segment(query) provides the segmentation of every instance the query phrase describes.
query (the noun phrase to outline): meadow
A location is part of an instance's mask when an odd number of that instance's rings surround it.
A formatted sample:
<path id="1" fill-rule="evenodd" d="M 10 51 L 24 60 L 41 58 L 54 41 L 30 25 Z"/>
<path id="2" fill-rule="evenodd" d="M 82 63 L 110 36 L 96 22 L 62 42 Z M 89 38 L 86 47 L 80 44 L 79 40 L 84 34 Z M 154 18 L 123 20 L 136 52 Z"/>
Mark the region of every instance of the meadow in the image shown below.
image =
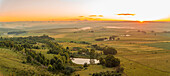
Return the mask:
<path id="1" fill-rule="evenodd" d="M 25 58 L 26 57 L 21 54 L 22 53 L 11 51 L 13 50 L 2 48 L 0 48 L 0 62 L 1 60 L 0 64 L 0 68 L 1 74 L 3 76 L 3 75 L 5 76 L 20 75 L 24 75 L 22 74 L 29 75 L 34 74 L 36 75 L 40 74 L 39 75 L 41 74 L 44 75 L 42 74 L 47 75 L 53 75 L 53 74 L 47 71 L 47 70 L 40 67 L 39 67 L 32 65 L 27 64 L 23 64 L 23 62 Z"/>
<path id="2" fill-rule="evenodd" d="M 57 42 L 61 45 L 65 47 L 69 47 L 71 48 L 76 47 L 89 48 L 90 45 L 86 44 L 74 43 L 70 43 L 70 41 L 81 42 L 79 41 L 84 41 L 88 42 L 92 44 L 96 44 L 104 47 L 105 46 L 113 47 L 118 50 L 118 54 L 114 55 L 121 60 L 121 66 L 125 67 L 124 74 L 126 76 L 169 76 L 170 74 L 170 52 L 169 43 L 170 37 L 170 33 L 166 33 L 163 31 L 169 31 L 170 26 L 169 25 L 168 27 L 169 23 L 143 23 L 131 22 L 127 23 L 125 22 L 121 23 L 121 22 L 116 23 L 108 22 L 78 22 L 70 23 L 72 22 L 64 23 L 60 22 L 60 23 L 24 23 L 28 25 L 30 24 L 30 27 L 26 27 L 22 26 L 22 28 L 26 29 L 27 33 L 18 35 L 12 35 L 15 37 L 23 36 L 38 35 L 47 34 L 51 37 L 55 38 Z M 82 76 L 86 76 L 90 73 L 100 72 L 114 70 L 114 68 L 109 68 L 103 67 L 99 65 L 90 65 L 87 69 L 78 71 L 73 74 L 74 75 L 79 74 Z M 16 58 L 20 58 L 20 54 L 19 56 L 14 53 L 0 53 L 1 61 L 6 62 L 10 62 L 15 63 L 20 66 L 21 61 Z M 100 38 L 108 38 L 113 35 L 117 35 L 120 40 L 105 41 L 95 41 L 95 39 Z M 41 52 L 49 59 L 53 57 L 53 55 L 47 54 L 46 53 L 48 49 L 44 49 L 46 50 L 36 50 L 37 52 Z M 15 56 L 13 57 L 6 58 L 2 57 L 7 54 L 11 54 Z M 5 70 L 1 70 L 0 73 L 6 74 Z M 43 24 L 41 28 L 42 29 L 34 28 L 36 27 L 40 27 L 41 25 L 42 24 Z M 47 25 L 51 26 L 47 29 L 44 28 L 48 27 L 45 25 Z M 13 65 L 9 63 L 9 66 L 13 67 Z M 87 29 L 82 29 L 87 27 L 91 27 Z M 0 64 L 3 65 L 6 64 L 1 62 Z M 6 26 L 13 25 L 11 24 L 7 24 Z M 8 51 L 7 49 L 2 49 L 0 50 L 4 50 Z M 73 53 L 78 51 L 70 51 L 73 52 Z M 5 37 L 7 36 L 5 35 L 1 35 Z M 28 66 L 23 64 L 22 64 L 24 66 Z M 22 69 L 24 68 L 20 67 L 18 67 Z M 38 26 L 33 26 L 33 25 L 37 25 Z M 90 32 L 90 31 L 94 31 L 95 32 Z M 20 23 L 16 23 L 14 24 L 18 24 Z M 102 51 L 98 51 L 96 52 L 100 52 Z M 3 69 L 2 65 L 1 69 Z"/>

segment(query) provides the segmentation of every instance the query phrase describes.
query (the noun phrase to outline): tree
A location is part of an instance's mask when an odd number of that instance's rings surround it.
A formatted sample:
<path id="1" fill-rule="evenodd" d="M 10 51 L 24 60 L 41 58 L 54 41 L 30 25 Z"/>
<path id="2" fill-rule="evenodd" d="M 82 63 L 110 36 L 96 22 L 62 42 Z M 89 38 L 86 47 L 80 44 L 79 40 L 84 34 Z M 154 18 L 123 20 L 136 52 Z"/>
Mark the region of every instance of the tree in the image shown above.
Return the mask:
<path id="1" fill-rule="evenodd" d="M 69 50 L 69 47 L 66 47 L 66 50 Z"/>
<path id="2" fill-rule="evenodd" d="M 63 70 L 64 69 L 64 65 L 63 64 L 59 62 L 60 63 L 54 63 L 53 66 L 54 70 Z"/>
<path id="3" fill-rule="evenodd" d="M 117 50 L 115 48 L 111 47 L 106 47 L 103 51 L 103 52 L 105 55 L 112 54 L 113 55 L 117 54 Z"/>
<path id="4" fill-rule="evenodd" d="M 101 57 L 99 60 L 99 61 L 101 65 L 105 65 L 106 63 L 105 59 Z"/>
<path id="5" fill-rule="evenodd" d="M 57 62 L 55 59 L 51 59 L 50 62 L 51 66 L 52 65 Z"/>
<path id="6" fill-rule="evenodd" d="M 57 69 L 57 65 L 55 63 L 51 66 L 53 67 L 53 71 L 56 71 Z"/>
<path id="7" fill-rule="evenodd" d="M 75 69 L 71 67 L 66 67 L 64 71 L 64 75 L 65 74 L 69 76 L 75 71 Z"/>
<path id="8" fill-rule="evenodd" d="M 90 51 L 90 59 L 94 59 L 95 57 L 95 51 L 96 50 L 92 49 Z"/>
<path id="9" fill-rule="evenodd" d="M 119 66 L 116 70 L 117 73 L 123 73 L 124 69 L 124 68 Z"/>
<path id="10" fill-rule="evenodd" d="M 105 59 L 106 63 L 105 66 L 108 67 L 115 67 L 120 65 L 120 61 L 117 57 L 116 59 L 113 55 L 107 55 L 107 57 Z"/>
<path id="11" fill-rule="evenodd" d="M 53 71 L 53 69 L 52 65 L 48 65 L 48 71 Z"/>
<path id="12" fill-rule="evenodd" d="M 23 47 L 19 46 L 21 45 L 16 45 L 15 48 L 18 52 L 19 51 L 23 50 Z"/>
<path id="13" fill-rule="evenodd" d="M 84 63 L 83 67 L 88 67 L 88 64 L 86 63 Z"/>
<path id="14" fill-rule="evenodd" d="M 67 63 L 69 63 L 70 59 L 69 54 L 66 52 L 62 55 L 65 56 L 66 62 Z"/>
<path id="15" fill-rule="evenodd" d="M 29 55 L 27 58 L 27 62 L 30 63 L 32 62 L 32 57 Z"/>
<path id="16" fill-rule="evenodd" d="M 64 64 L 60 63 L 58 63 L 58 68 L 56 69 L 61 70 L 65 69 L 64 68 Z"/>

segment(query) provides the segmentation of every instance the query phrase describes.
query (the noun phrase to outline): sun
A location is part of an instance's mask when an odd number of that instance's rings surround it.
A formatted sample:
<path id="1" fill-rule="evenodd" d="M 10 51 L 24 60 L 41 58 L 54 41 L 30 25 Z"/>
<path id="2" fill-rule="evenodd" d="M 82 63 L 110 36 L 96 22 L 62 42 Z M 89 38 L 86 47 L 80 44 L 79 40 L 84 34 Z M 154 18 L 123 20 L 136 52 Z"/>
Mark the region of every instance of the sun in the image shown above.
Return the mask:
<path id="1" fill-rule="evenodd" d="M 141 20 L 138 22 L 142 23 L 145 22 Z"/>

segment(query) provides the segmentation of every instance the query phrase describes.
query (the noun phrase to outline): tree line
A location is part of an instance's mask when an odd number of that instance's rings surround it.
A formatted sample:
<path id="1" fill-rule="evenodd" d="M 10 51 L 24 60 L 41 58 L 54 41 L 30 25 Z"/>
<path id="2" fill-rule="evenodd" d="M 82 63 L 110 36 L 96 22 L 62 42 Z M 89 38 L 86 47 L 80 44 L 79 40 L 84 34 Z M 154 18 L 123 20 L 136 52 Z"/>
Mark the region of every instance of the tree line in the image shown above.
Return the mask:
<path id="1" fill-rule="evenodd" d="M 64 65 L 67 64 L 72 64 L 71 60 L 70 59 L 69 52 L 64 48 L 56 42 L 53 42 L 54 39 L 48 36 L 48 35 L 45 35 L 41 36 L 36 36 L 22 37 L 6 38 L 2 38 L 1 36 L 0 41 L 0 47 L 3 47 L 13 49 L 16 51 L 17 49 L 17 51 L 21 51 L 22 54 L 26 56 L 26 61 L 23 61 L 23 63 L 28 63 L 35 64 L 41 66 L 42 66 L 48 70 L 49 71 L 56 73 L 61 72 L 65 74 L 70 74 L 75 71 L 73 68 L 66 66 Z M 49 49 L 48 53 L 57 54 L 51 59 L 47 59 L 42 53 L 38 53 L 32 49 L 38 49 L 39 47 L 34 45 L 38 42 L 39 43 L 45 43 L 48 47 L 50 50 Z"/>
<path id="2" fill-rule="evenodd" d="M 100 45 L 94 44 L 96 45 L 91 45 L 91 47 L 97 49 L 95 50 L 99 50 L 104 51 L 102 52 L 106 55 L 110 54 L 115 55 L 117 54 L 117 50 L 115 48 L 106 46 L 104 47 L 98 46 Z"/>

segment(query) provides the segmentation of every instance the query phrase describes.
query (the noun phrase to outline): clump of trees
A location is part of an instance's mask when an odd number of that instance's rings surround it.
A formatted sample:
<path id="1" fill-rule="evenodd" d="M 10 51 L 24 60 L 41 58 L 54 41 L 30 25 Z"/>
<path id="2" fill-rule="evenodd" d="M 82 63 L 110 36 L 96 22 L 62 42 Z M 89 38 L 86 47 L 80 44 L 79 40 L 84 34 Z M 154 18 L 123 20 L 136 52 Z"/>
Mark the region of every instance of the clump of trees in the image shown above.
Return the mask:
<path id="1" fill-rule="evenodd" d="M 96 50 L 92 49 L 90 51 L 90 59 L 94 59 L 95 57 L 95 51 Z"/>
<path id="2" fill-rule="evenodd" d="M 36 51 L 25 49 L 25 53 L 27 57 L 27 62 L 29 63 L 41 65 L 45 65 L 43 66 L 49 65 L 49 60 L 45 58 L 45 56 L 41 53 L 36 53 Z"/>
<path id="3" fill-rule="evenodd" d="M 117 54 L 117 50 L 115 48 L 111 47 L 106 47 L 103 51 L 103 52 L 105 55 L 112 54 L 113 55 Z"/>
<path id="4" fill-rule="evenodd" d="M 8 32 L 8 34 L 16 34 L 16 35 L 20 34 L 27 33 L 27 31 L 18 31 L 14 32 Z"/>
<path id="5" fill-rule="evenodd" d="M 91 43 L 83 41 L 78 41 L 80 42 L 76 41 L 70 41 L 70 43 L 77 43 L 82 44 L 86 44 L 90 45 Z"/>
<path id="6" fill-rule="evenodd" d="M 102 47 L 96 44 L 92 45 L 91 44 L 92 48 L 95 48 L 97 50 L 101 50 L 102 52 L 105 48 L 106 47 Z"/>
<path id="7" fill-rule="evenodd" d="M 48 45 L 50 49 L 47 53 L 50 54 L 60 54 L 64 52 L 68 52 L 68 49 L 63 48 L 63 47 L 56 42 L 48 41 L 47 44 Z"/>
<path id="8" fill-rule="evenodd" d="M 36 49 L 40 49 L 40 47 L 35 45 L 36 44 L 39 42 L 40 43 L 45 43 L 45 44 L 50 40 L 55 40 L 47 35 L 42 35 L 44 36 L 36 36 L 22 37 L 7 38 L 2 38 L 1 36 L 0 41 L 0 47 L 4 47 L 12 49 L 19 51 L 23 50 L 23 48 Z"/>
<path id="9" fill-rule="evenodd" d="M 73 47 L 73 50 L 77 50 L 79 52 L 75 53 L 70 53 L 70 56 L 73 57 L 82 57 L 94 59 L 98 58 L 102 53 L 98 53 L 94 51 L 97 51 L 93 48 L 91 49 L 87 49 L 78 47 Z"/>
<path id="10" fill-rule="evenodd" d="M 106 55 L 110 54 L 114 55 L 117 54 L 117 50 L 116 49 L 112 47 L 109 47 L 105 46 L 107 47 L 102 47 L 96 44 L 95 45 L 91 45 L 93 49 L 94 47 L 97 51 L 98 50 L 104 51 L 102 52 Z"/>
<path id="11" fill-rule="evenodd" d="M 102 58 L 99 59 L 100 64 L 105 66 L 108 67 L 115 67 L 120 65 L 120 60 L 119 59 L 114 57 L 114 56 L 109 54 L 109 55 L 106 56 L 108 57 Z"/>
<path id="12" fill-rule="evenodd" d="M 95 76 L 122 76 L 122 74 L 120 73 L 115 72 L 117 71 L 105 71 L 107 72 L 102 72 L 90 74 L 90 75 Z"/>
<path id="13" fill-rule="evenodd" d="M 55 73 L 57 72 L 61 72 L 68 75 L 75 71 L 72 67 L 65 66 L 65 64 L 70 64 L 72 63 L 70 59 L 69 52 L 68 50 L 64 48 L 56 42 L 51 41 L 53 40 L 55 40 L 47 35 L 42 35 L 44 36 L 36 36 L 22 37 L 6 38 L 0 38 L 0 47 L 3 47 L 13 49 L 19 51 L 24 55 L 26 56 L 26 61 L 23 61 L 23 63 L 29 63 L 37 65 L 43 66 L 43 68 L 47 68 L 47 70 Z M 55 54 L 54 58 L 50 59 L 47 59 L 42 53 L 38 53 L 35 51 L 31 49 L 38 49 L 41 47 L 37 46 L 34 45 L 38 43 L 45 43 L 48 47 L 50 50 L 47 52 L 50 53 Z"/>
<path id="14" fill-rule="evenodd" d="M 29 63 L 36 64 L 48 67 L 48 69 L 47 67 L 48 71 L 55 72 L 63 72 L 65 74 L 70 74 L 75 71 L 74 69 L 70 67 L 66 67 L 65 64 L 67 64 L 71 63 L 71 61 L 69 57 L 69 54 L 65 52 L 66 53 L 60 54 L 58 54 L 53 57 L 55 58 L 50 59 L 50 60 L 46 58 L 45 57 L 44 55 L 40 53 L 36 53 L 35 51 L 31 50 L 26 50 L 25 52 L 27 56 L 27 62 Z"/>

